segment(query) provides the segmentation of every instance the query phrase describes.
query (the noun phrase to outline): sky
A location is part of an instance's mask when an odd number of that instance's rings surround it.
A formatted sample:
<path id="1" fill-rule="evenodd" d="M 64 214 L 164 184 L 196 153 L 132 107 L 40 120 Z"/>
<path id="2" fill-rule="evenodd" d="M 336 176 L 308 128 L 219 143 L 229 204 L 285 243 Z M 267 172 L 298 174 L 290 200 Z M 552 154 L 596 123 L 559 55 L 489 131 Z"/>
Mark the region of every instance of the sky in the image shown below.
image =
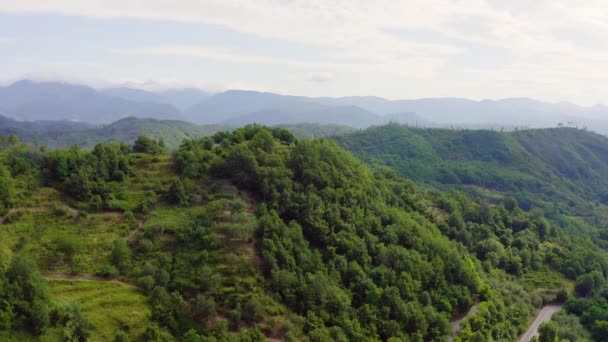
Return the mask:
<path id="1" fill-rule="evenodd" d="M 100 87 L 121 84 L 144 88 L 196 86 L 207 90 L 246 89 L 310 96 L 333 96 L 372 95 L 393 99 L 433 97 L 463 97 L 473 99 L 527 97 L 548 101 L 566 101 L 588 105 L 606 102 L 608 66 L 608 3 L 604 0 L 415 0 L 324 0 L 53 0 L 0 0 L 0 80 L 6 83 L 20 78 L 57 79 Z"/>

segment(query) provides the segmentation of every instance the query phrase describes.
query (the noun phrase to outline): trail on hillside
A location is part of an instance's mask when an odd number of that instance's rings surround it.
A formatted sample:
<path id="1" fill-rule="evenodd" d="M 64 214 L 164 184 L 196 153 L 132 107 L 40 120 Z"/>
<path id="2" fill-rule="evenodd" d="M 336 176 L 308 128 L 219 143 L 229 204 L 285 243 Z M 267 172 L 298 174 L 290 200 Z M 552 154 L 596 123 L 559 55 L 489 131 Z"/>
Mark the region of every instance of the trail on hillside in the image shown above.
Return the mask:
<path id="1" fill-rule="evenodd" d="M 43 277 L 48 280 L 87 280 L 105 282 L 110 282 L 119 283 L 130 286 L 134 286 L 132 284 L 113 278 L 108 278 L 92 275 L 73 275 L 66 273 L 42 273 Z"/>
<path id="2" fill-rule="evenodd" d="M 49 207 L 40 206 L 36 206 L 38 207 L 17 207 L 9 209 L 9 210 L 5 216 L 1 219 L 0 223 L 2 224 L 6 223 L 6 221 L 10 216 L 15 214 L 19 212 L 43 212 L 50 211 L 53 209 Z M 78 210 L 68 206 L 63 206 L 62 209 L 64 209 L 72 214 L 72 215 L 76 216 L 80 213 L 79 212 Z"/>

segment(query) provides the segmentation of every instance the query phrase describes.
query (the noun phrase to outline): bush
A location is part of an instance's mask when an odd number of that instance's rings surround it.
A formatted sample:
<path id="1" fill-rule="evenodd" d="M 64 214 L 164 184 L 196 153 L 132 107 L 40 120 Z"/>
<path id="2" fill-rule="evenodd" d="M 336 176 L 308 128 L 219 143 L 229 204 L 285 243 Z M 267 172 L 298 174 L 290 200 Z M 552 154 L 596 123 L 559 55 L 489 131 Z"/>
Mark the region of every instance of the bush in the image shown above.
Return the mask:
<path id="1" fill-rule="evenodd" d="M 80 250 L 81 246 L 80 242 L 75 236 L 69 235 L 64 235 L 57 237 L 54 241 L 55 247 L 56 245 L 56 250 L 62 253 L 66 256 L 71 258 L 75 254 Z"/>
<path id="2" fill-rule="evenodd" d="M 91 329 L 91 325 L 85 317 L 81 313 L 79 309 L 75 304 L 67 302 L 61 302 L 55 307 L 51 313 L 51 321 L 54 326 L 64 327 L 62 331 L 64 339 L 67 341 L 87 341 Z"/>
<path id="3" fill-rule="evenodd" d="M 119 271 L 114 266 L 110 265 L 103 265 L 102 267 L 97 270 L 95 274 L 98 276 L 108 278 L 114 278 L 118 276 L 119 275 Z"/>

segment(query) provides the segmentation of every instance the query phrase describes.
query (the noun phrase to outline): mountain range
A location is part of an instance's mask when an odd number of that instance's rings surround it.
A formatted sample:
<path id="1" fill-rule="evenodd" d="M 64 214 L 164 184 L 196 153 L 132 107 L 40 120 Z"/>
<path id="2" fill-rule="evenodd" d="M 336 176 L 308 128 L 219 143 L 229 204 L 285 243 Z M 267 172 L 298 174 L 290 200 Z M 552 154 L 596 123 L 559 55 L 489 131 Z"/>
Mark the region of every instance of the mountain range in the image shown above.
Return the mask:
<path id="1" fill-rule="evenodd" d="M 0 88 L 0 115 L 20 120 L 65 120 L 96 124 L 108 124 L 126 117 L 151 118 L 166 120 L 183 120 L 198 124 L 218 124 L 226 126 L 239 126 L 249 123 L 258 123 L 270 125 L 309 123 L 346 125 L 355 128 L 362 128 L 394 122 L 411 126 L 434 127 L 489 128 L 511 130 L 518 128 L 536 128 L 562 126 L 586 127 L 598 133 L 608 134 L 608 107 L 600 105 L 585 107 L 564 102 L 550 103 L 524 98 L 479 101 L 457 98 L 436 98 L 405 100 L 391 100 L 370 96 L 333 98 L 294 96 L 252 91 L 232 90 L 214 94 L 191 88 L 160 91 L 150 91 L 125 87 L 110 88 L 97 90 L 87 86 L 54 82 L 40 82 L 28 80 L 22 80 Z"/>

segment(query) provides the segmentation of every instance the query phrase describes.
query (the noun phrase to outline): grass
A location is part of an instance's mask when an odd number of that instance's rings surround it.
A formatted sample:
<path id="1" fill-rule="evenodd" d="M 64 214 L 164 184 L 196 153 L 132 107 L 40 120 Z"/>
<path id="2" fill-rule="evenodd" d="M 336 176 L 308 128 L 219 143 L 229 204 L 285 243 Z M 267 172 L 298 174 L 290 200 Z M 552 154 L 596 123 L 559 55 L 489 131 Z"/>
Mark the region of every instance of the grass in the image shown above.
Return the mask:
<path id="1" fill-rule="evenodd" d="M 92 274 L 101 266 L 109 263 L 109 257 L 113 241 L 125 235 L 125 231 L 121 224 L 122 220 L 121 215 L 117 213 L 109 213 L 91 214 L 85 219 L 74 218 L 70 215 L 59 216 L 49 211 L 41 211 L 37 212 L 23 212 L 10 223 L 3 225 L 0 230 L 0 247 L 6 255 L 11 251 L 20 251 L 33 257 L 38 263 L 42 270 L 58 272 L 72 272 L 71 265 L 74 260 L 79 259 L 79 273 Z"/>
<path id="2" fill-rule="evenodd" d="M 522 283 L 528 288 L 542 294 L 554 295 L 559 289 L 564 289 L 571 294 L 574 290 L 574 282 L 565 278 L 562 274 L 552 271 L 537 271 L 533 272 L 528 272 L 522 276 Z"/>
<path id="3" fill-rule="evenodd" d="M 123 330 L 127 332 L 132 340 L 138 340 L 144 332 L 150 321 L 150 310 L 145 296 L 136 288 L 130 285 L 114 281 L 102 281 L 79 279 L 48 279 L 49 287 L 55 302 L 66 301 L 77 304 L 86 318 L 90 321 L 93 326 L 91 341 L 112 341 L 117 330 Z"/>

